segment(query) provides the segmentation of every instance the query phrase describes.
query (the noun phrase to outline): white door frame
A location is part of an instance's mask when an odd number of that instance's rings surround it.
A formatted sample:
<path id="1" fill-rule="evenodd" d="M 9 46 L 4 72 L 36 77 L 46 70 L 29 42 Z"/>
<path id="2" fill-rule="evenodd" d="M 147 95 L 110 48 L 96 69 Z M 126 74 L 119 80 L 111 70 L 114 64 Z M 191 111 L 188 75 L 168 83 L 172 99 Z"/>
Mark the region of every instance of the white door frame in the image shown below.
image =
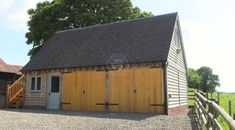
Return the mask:
<path id="1" fill-rule="evenodd" d="M 62 77 L 60 73 L 51 73 L 53 74 L 49 74 L 48 76 L 48 80 L 47 95 L 47 109 L 52 110 L 59 110 L 61 107 L 61 95 L 62 87 L 61 89 L 62 81 Z M 59 102 L 58 107 L 54 108 L 50 108 L 49 106 L 50 106 L 49 102 L 50 103 L 51 87 L 51 81 L 53 76 L 58 77 L 59 77 L 59 100 L 58 98 Z"/>

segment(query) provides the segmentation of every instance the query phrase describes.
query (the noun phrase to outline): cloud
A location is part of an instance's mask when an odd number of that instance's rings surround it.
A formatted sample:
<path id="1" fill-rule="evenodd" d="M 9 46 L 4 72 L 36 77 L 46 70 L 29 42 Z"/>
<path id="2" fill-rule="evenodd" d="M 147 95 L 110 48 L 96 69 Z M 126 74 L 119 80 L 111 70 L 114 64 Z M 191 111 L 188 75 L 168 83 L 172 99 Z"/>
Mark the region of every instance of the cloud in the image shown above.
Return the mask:
<path id="1" fill-rule="evenodd" d="M 1 20 L 0 23 L 0 27 L 2 27 L 12 29 L 18 31 L 27 31 L 27 22 L 29 19 L 29 17 L 27 13 L 27 10 L 31 8 L 35 8 L 37 3 L 43 0 L 2 0 L 0 3 L 0 16 Z"/>
<path id="2" fill-rule="evenodd" d="M 5 1 L 1 0 L 3 1 L 0 1 L 1 8 L 0 9 L 0 14 L 1 14 L 7 10 L 9 9 L 13 2 L 13 0 L 9 0 Z"/>

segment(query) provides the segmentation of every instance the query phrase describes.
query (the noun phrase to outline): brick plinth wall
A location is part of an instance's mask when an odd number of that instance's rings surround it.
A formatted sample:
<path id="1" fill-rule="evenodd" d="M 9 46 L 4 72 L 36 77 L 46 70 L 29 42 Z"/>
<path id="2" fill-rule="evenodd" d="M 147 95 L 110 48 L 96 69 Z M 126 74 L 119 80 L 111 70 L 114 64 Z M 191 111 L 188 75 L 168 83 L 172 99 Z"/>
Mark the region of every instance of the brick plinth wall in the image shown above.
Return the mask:
<path id="1" fill-rule="evenodd" d="M 169 108 L 168 111 L 168 115 L 174 115 L 178 114 L 187 113 L 188 109 L 188 105 L 183 105 L 185 106 L 180 106 L 172 108 Z"/>

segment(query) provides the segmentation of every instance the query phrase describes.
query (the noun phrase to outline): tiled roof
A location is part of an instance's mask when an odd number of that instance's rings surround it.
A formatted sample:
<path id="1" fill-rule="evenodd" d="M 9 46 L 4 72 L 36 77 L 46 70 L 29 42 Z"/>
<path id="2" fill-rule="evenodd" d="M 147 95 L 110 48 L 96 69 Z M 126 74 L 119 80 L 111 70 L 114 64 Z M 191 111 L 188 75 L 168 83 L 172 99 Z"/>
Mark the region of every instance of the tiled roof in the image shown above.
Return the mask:
<path id="1" fill-rule="evenodd" d="M 22 66 L 16 65 L 10 65 L 6 64 L 0 57 L 0 72 L 12 73 L 21 74 L 20 70 L 22 69 Z"/>
<path id="2" fill-rule="evenodd" d="M 80 67 L 109 65 L 110 61 L 109 60 L 116 56 L 123 58 L 125 61 L 123 62 L 133 63 L 156 62 L 162 62 L 167 61 L 167 57 L 169 52 L 170 45 L 177 17 L 177 13 L 173 13 L 164 15 L 149 17 L 133 20 L 97 26 L 88 27 L 79 29 L 75 29 L 58 32 L 48 41 L 44 45 L 38 53 L 34 56 L 31 59 L 28 63 L 22 70 L 25 71 L 47 69 L 72 68 Z"/>

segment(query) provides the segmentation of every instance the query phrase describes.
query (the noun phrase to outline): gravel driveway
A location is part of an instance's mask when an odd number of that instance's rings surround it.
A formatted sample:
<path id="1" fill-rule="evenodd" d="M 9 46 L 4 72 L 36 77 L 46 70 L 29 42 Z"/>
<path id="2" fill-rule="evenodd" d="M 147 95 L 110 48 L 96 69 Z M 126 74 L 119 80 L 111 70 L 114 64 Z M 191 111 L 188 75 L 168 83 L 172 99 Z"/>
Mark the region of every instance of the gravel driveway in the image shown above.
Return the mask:
<path id="1" fill-rule="evenodd" d="M 39 110 L 17 109 L 5 109 L 0 111 L 0 129 L 8 130 L 9 129 L 23 129 L 32 130 L 36 129 L 43 130 L 65 130 L 69 129 L 76 130 L 113 130 L 111 129 L 118 130 L 116 129 L 125 130 L 130 130 L 128 129 L 137 130 L 168 130 L 192 130 L 191 122 L 187 114 L 183 114 L 175 116 L 171 116 L 150 114 L 125 113 L 115 113 L 93 112 L 79 112 L 53 111 Z"/>

